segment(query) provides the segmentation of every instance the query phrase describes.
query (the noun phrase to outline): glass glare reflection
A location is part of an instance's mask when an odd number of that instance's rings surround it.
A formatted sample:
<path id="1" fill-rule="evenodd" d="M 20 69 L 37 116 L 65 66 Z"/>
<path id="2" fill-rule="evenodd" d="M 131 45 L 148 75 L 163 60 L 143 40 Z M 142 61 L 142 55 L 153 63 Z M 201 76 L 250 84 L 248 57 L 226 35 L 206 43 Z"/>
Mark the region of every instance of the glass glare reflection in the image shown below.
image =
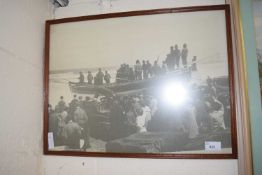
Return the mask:
<path id="1" fill-rule="evenodd" d="M 188 93 L 188 91 L 185 85 L 184 85 L 180 82 L 169 82 L 164 85 L 162 90 L 163 96 L 162 94 L 163 100 L 163 101 L 169 105 L 170 106 L 175 106 L 173 107 L 180 106 L 181 106 L 185 104 L 189 96 Z"/>

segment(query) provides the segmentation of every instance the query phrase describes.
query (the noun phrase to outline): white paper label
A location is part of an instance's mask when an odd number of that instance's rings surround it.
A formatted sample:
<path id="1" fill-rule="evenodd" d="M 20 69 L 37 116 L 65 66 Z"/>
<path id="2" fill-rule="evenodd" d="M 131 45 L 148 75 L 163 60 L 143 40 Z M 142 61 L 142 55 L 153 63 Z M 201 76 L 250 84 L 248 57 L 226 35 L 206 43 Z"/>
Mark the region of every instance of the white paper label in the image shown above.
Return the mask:
<path id="1" fill-rule="evenodd" d="M 48 135 L 48 148 L 50 149 L 54 148 L 54 143 L 53 132 L 49 132 Z"/>
<path id="2" fill-rule="evenodd" d="M 205 150 L 208 151 L 220 151 L 221 149 L 221 142 L 205 142 Z"/>

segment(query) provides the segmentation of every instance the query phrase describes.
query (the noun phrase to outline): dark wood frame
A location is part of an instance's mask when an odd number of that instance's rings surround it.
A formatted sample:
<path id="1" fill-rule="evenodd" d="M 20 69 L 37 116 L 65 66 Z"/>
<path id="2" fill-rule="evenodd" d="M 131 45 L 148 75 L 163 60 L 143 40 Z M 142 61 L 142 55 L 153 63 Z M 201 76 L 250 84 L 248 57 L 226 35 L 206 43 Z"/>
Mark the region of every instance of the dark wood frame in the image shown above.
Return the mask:
<path id="1" fill-rule="evenodd" d="M 139 158 L 152 158 L 169 159 L 173 158 L 178 159 L 237 159 L 238 155 L 237 144 L 236 117 L 234 82 L 233 50 L 231 26 L 230 5 L 215 5 L 213 6 L 198 6 L 192 7 L 174 8 L 158 9 L 139 11 L 122 12 L 118 13 L 105 14 L 86 16 L 67 18 L 46 21 L 45 32 L 45 53 L 44 76 L 44 132 L 44 137 L 43 146 L 45 155 L 77 156 L 98 157 L 116 157 Z M 59 24 L 64 23 L 85 21 L 102 19 L 124 17 L 134 16 L 149 15 L 157 14 L 174 13 L 188 12 L 207 11 L 215 11 L 218 10 L 225 10 L 226 28 L 228 59 L 229 83 L 230 89 L 231 121 L 231 130 L 232 152 L 231 154 L 171 154 L 141 153 L 110 153 L 94 152 L 60 151 L 48 151 L 48 105 L 49 83 L 49 58 L 50 26 L 54 24 Z"/>

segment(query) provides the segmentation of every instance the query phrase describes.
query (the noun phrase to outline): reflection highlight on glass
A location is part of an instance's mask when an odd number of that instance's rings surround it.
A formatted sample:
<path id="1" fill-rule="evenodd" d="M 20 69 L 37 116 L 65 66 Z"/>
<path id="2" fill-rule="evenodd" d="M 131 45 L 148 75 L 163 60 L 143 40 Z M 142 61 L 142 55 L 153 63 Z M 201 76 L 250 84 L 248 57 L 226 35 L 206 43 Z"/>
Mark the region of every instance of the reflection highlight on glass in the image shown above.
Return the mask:
<path id="1" fill-rule="evenodd" d="M 172 82 L 165 83 L 162 89 L 162 100 L 170 106 L 171 106 L 175 107 L 184 105 L 187 101 L 189 96 L 189 94 L 188 90 L 186 86 L 180 82 L 176 81 Z"/>

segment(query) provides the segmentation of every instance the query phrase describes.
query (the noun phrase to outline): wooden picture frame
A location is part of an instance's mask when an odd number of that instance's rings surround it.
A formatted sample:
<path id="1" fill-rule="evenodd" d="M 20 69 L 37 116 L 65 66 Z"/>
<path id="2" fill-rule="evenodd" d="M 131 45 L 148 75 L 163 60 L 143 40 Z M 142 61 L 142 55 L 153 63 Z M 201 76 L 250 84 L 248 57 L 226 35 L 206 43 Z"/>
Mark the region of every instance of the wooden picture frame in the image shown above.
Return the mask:
<path id="1" fill-rule="evenodd" d="M 137 11 L 106 14 L 60 19 L 46 21 L 44 95 L 44 154 L 51 155 L 113 157 L 156 158 L 233 159 L 237 158 L 237 143 L 234 80 L 230 9 L 228 5 L 216 5 L 214 6 L 204 6 Z M 161 59 L 162 65 L 159 65 Z"/>

